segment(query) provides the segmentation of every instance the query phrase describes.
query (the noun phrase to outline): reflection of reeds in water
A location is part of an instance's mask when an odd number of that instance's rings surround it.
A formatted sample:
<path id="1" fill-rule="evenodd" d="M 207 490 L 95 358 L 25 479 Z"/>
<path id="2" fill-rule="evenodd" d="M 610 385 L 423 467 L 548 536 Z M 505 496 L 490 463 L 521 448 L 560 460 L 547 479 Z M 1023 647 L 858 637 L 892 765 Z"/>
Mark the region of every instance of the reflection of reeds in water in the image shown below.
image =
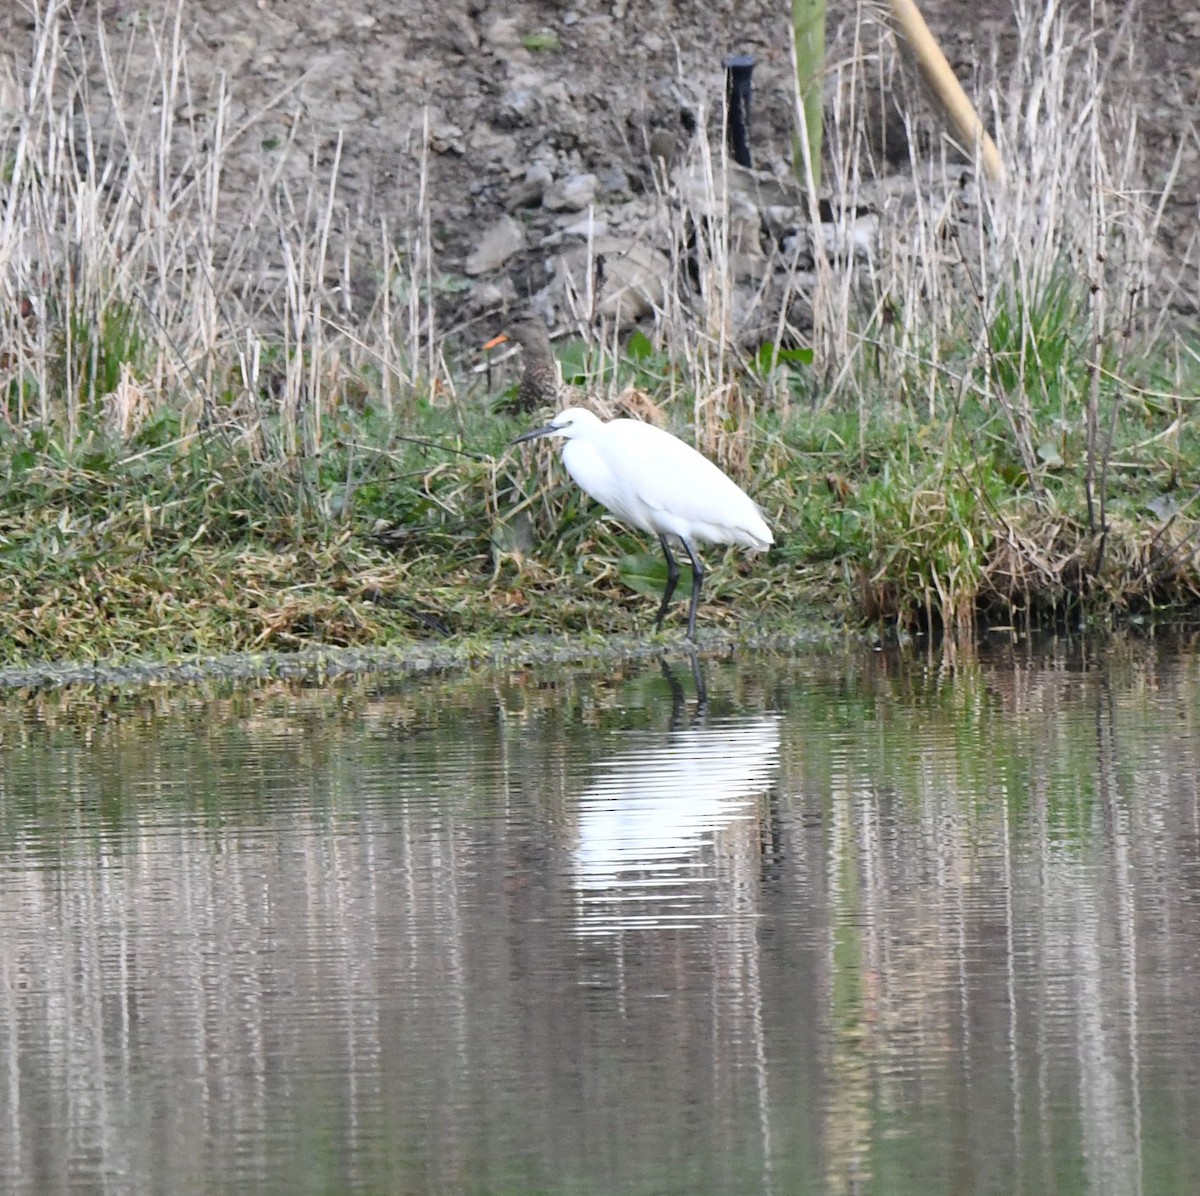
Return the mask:
<path id="1" fill-rule="evenodd" d="M 665 744 L 659 742 L 621 752 L 599 768 L 597 778 L 579 798 L 578 839 L 574 854 L 574 880 L 579 896 L 582 934 L 691 923 L 699 919 L 737 916 L 740 911 L 734 904 L 741 886 L 722 883 L 738 879 L 747 860 L 757 863 L 757 800 L 774 785 L 778 768 L 779 722 L 773 717 L 741 723 L 723 723 L 674 732 Z"/>
<path id="2" fill-rule="evenodd" d="M 314 1129 L 344 1151 L 346 1186 L 371 1182 L 372 1143 L 402 1144 L 426 1187 L 454 1190 L 466 1168 L 501 1164 L 472 1155 L 481 1116 L 534 1128 L 522 1145 L 540 1165 L 587 1177 L 651 1168 L 658 1138 L 621 1131 L 674 1116 L 753 1171 L 774 1137 L 780 1192 L 800 1159 L 834 1191 L 881 1189 L 929 1142 L 939 1164 L 1015 1192 L 1058 1170 L 1087 1171 L 1094 1191 L 1118 1190 L 1140 1159 L 1143 1109 L 1155 1112 L 1154 1134 L 1186 1153 L 1199 1016 L 1188 980 L 1198 953 L 1198 657 L 1129 644 L 1108 649 L 1102 669 L 1080 649 L 907 663 L 882 653 L 785 663 L 763 658 L 741 675 L 743 708 L 781 694 L 786 713 L 665 733 L 613 731 L 604 713 L 634 708 L 631 685 L 539 688 L 450 681 L 380 696 L 368 686 L 241 693 L 214 702 L 153 690 L 128 703 L 43 693 L 0 709 L 3 867 L 0 889 L 0 1074 L 7 1076 L 0 1130 L 0 1189 L 17 1191 L 41 1158 L 43 1187 L 69 1188 L 70 1142 L 89 1144 L 85 1164 L 138 1193 L 183 1170 L 211 1189 L 261 1177 L 267 1167 L 307 1166 Z M 621 888 L 581 887 L 582 817 L 638 795 L 634 768 L 674 767 L 684 749 L 722 781 L 709 796 L 677 770 L 680 801 L 704 815 L 689 827 L 662 810 L 626 842 L 692 862 L 690 908 L 664 902 L 671 925 L 580 937 L 589 917 L 620 919 Z M 752 827 L 767 787 L 776 822 L 769 870 Z M 604 867 L 636 893 L 646 870 L 631 847 Z M 654 912 L 662 893 L 645 885 L 633 912 Z M 712 669 L 716 705 L 730 698 L 729 674 Z M 212 1149 L 196 1161 L 196 1125 Z"/>
<path id="3" fill-rule="evenodd" d="M 848 687 L 857 725 L 807 785 L 828 792 L 830 813 L 825 870 L 831 930 L 831 1095 L 825 1111 L 831 1190 L 854 1190 L 845 1177 L 877 1162 L 880 1125 L 905 1124 L 918 1089 L 950 1138 L 961 1127 L 987 1122 L 988 1166 L 1003 1169 L 1024 1151 L 1034 1157 L 1045 1145 L 1030 1138 L 1051 1092 L 1075 1111 L 1086 1145 L 1086 1167 L 1098 1190 L 1131 1190 L 1140 1167 L 1143 1043 L 1163 1026 L 1175 966 L 1195 951 L 1194 919 L 1182 912 L 1196 891 L 1177 872 L 1178 854 L 1194 855 L 1198 763 L 1195 751 L 1197 661 L 1115 646 L 1101 669 L 1085 649 L 1056 646 L 1044 653 L 1022 648 L 993 657 L 947 660 L 931 653 L 925 669 L 877 664 L 877 676 L 856 678 Z M 819 733 L 792 736 L 784 732 L 785 760 L 796 750 L 811 768 L 823 743 Z M 979 1120 L 952 1107 L 968 1096 L 991 1112 Z"/>

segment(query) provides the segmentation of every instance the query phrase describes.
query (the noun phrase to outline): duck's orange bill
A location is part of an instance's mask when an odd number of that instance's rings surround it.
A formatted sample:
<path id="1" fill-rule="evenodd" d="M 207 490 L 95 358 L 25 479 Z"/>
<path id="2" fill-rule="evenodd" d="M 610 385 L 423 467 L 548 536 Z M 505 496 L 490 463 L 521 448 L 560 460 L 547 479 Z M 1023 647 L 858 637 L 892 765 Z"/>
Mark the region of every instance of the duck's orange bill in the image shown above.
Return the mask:
<path id="1" fill-rule="evenodd" d="M 509 338 L 507 334 L 502 332 L 487 342 L 482 347 L 483 352 L 489 350 L 503 343 L 507 342 Z"/>

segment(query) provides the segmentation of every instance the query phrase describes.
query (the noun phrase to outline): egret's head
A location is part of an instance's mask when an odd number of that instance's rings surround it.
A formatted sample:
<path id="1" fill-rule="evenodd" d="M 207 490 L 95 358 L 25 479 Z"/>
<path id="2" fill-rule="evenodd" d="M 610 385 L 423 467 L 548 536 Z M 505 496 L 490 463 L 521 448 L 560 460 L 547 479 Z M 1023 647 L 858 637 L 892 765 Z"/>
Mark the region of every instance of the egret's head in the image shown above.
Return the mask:
<path id="1" fill-rule="evenodd" d="M 595 414 L 585 408 L 567 408 L 560 412 L 547 424 L 518 436 L 512 443 L 517 444 L 545 436 L 556 436 L 568 439 L 586 435 L 597 427 L 601 426 L 601 422 Z"/>

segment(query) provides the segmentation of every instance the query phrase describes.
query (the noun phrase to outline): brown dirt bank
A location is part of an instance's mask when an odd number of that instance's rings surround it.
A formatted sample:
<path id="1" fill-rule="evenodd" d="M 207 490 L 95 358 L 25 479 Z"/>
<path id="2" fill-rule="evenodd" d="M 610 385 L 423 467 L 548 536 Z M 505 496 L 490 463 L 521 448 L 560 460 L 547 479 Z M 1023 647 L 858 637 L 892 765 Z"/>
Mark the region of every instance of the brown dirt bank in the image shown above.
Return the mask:
<path id="1" fill-rule="evenodd" d="M 226 161 L 221 184 L 232 194 L 253 186 L 270 158 L 285 155 L 281 179 L 302 182 L 317 164 L 328 167 L 341 142 L 337 198 L 360 229 L 351 270 L 359 300 L 372 297 L 381 217 L 397 232 L 417 219 L 428 118 L 427 198 L 436 260 L 446 279 L 459 279 L 482 230 L 521 206 L 526 165 L 542 161 L 557 179 L 584 172 L 597 175 L 600 201 L 648 186 L 650 139 L 678 137 L 681 113 L 692 104 L 720 102 L 725 53 L 748 51 L 756 56 L 753 146 L 757 165 L 782 171 L 790 155 L 792 116 L 786 22 L 790 5 L 764 0 L 475 0 L 438 6 L 419 0 L 362 0 L 352 5 L 303 0 L 231 5 L 222 0 L 180 0 L 180 31 L 189 48 L 187 97 L 176 118 L 205 117 L 221 77 L 229 90 L 228 128 L 257 118 Z M 1132 54 L 1114 63 L 1140 98 L 1147 185 L 1156 193 L 1177 168 L 1160 233 L 1164 253 L 1176 263 L 1196 253 L 1200 160 L 1195 124 L 1200 105 L 1200 12 L 1192 0 L 1097 1 L 1103 23 L 1133 22 Z M 1045 0 L 921 0 L 926 17 L 966 84 L 976 95 L 993 76 L 1003 85 L 1015 44 L 1014 2 L 1040 13 Z M 151 28 L 169 30 L 176 0 L 80 0 L 62 6 L 87 42 L 95 44 L 98 19 L 132 78 L 152 78 L 157 67 Z M 544 257 L 533 235 L 527 248 L 469 286 L 447 283 L 440 305 L 444 328 L 451 330 L 528 294 L 537 285 Z M 0 122 L 18 113 L 29 68 L 34 21 L 30 0 L 0 7 Z M 829 11 L 831 62 L 851 53 L 857 19 L 883 7 L 834 0 Z M 99 83 L 100 59 L 94 55 L 85 71 Z"/>

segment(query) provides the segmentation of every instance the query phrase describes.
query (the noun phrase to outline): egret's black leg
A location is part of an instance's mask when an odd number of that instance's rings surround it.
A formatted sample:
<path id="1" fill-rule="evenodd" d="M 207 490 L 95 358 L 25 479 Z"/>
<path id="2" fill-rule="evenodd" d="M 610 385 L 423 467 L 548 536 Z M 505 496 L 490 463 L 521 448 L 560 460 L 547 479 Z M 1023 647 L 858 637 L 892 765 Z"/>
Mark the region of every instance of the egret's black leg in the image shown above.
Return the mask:
<path id="1" fill-rule="evenodd" d="M 659 656 L 660 669 L 670 688 L 672 703 L 672 711 L 669 725 L 672 731 L 680 729 L 685 705 L 684 690 L 668 663 L 665 650 Z M 708 695 L 697 651 L 694 645 L 690 645 L 686 649 L 696 690 L 696 712 L 701 720 L 707 713 Z"/>
<path id="2" fill-rule="evenodd" d="M 660 669 L 671 691 L 671 704 L 672 708 L 669 726 L 672 731 L 680 729 L 685 705 L 685 697 L 683 687 L 667 663 L 665 649 L 660 655 L 659 659 Z"/>
<path id="3" fill-rule="evenodd" d="M 704 569 L 697 552 L 687 539 L 681 537 L 681 541 L 688 555 L 693 573 L 693 585 L 688 619 L 687 638 L 691 641 L 695 642 L 695 622 L 701 587 L 704 575 Z"/>
<path id="4" fill-rule="evenodd" d="M 657 615 L 655 627 L 656 631 L 661 630 L 662 622 L 676 588 L 679 578 L 679 570 L 677 562 L 671 551 L 668 539 L 665 535 L 660 534 L 659 539 L 666 558 L 668 572 L 666 585 Z"/>

